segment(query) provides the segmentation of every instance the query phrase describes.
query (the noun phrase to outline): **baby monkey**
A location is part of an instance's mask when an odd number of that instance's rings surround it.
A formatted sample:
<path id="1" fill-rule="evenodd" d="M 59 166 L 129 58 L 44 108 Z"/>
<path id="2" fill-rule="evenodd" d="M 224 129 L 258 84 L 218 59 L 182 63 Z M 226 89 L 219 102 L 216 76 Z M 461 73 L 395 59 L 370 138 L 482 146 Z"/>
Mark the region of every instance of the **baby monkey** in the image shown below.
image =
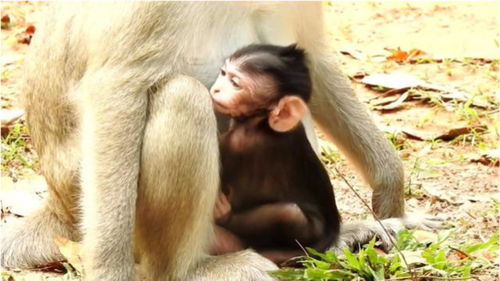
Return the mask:
<path id="1" fill-rule="evenodd" d="M 327 173 L 308 141 L 301 120 L 307 110 L 306 102 L 310 99 L 312 85 L 304 51 L 293 45 L 286 47 L 267 45 L 250 45 L 237 51 L 226 60 L 216 81 L 210 90 L 216 112 L 231 116 L 230 129 L 220 137 L 220 147 L 222 168 L 221 177 L 221 191 L 215 208 L 216 230 L 216 242 L 212 249 L 213 255 L 237 251 L 247 247 L 253 248 L 277 264 L 303 253 L 299 245 L 323 250 L 334 244 L 338 235 L 341 221 L 336 205 L 332 186 Z"/>

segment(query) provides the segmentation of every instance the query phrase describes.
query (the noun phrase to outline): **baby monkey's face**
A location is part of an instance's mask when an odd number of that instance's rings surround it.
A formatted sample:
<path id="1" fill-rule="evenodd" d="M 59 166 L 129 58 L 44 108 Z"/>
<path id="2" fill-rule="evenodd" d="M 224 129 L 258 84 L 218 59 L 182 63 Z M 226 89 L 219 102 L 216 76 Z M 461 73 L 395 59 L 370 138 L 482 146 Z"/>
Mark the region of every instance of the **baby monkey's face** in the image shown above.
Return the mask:
<path id="1" fill-rule="evenodd" d="M 275 83 L 272 78 L 265 75 L 249 74 L 240 70 L 237 64 L 227 60 L 225 64 L 222 68 L 217 78 L 210 91 L 214 104 L 215 110 L 220 113 L 228 115 L 232 117 L 239 117 L 248 116 L 254 112 L 263 109 L 270 109 L 272 105 L 271 102 L 276 95 L 276 88 Z"/>
<path id="2" fill-rule="evenodd" d="M 236 60 L 226 60 L 225 64 L 221 69 L 220 73 L 210 91 L 214 105 L 215 110 L 220 113 L 231 116 L 232 118 L 247 117 L 261 117 L 263 112 L 267 113 L 267 121 L 269 125 L 274 131 L 281 132 L 286 132 L 291 130 L 298 125 L 307 110 L 307 106 L 300 96 L 289 93 L 283 93 L 278 90 L 278 78 L 271 73 L 243 71 L 242 63 L 251 63 L 245 60 L 249 58 L 244 56 Z"/>

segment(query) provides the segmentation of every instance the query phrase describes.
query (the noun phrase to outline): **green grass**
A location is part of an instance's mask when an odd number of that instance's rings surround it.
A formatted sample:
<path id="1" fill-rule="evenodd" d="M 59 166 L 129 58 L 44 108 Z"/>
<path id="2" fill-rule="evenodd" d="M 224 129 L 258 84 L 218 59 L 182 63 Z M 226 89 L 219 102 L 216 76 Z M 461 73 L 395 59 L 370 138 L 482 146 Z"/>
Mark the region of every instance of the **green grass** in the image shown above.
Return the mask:
<path id="1" fill-rule="evenodd" d="M 34 168 L 24 156 L 26 144 L 26 138 L 28 137 L 27 128 L 20 123 L 16 123 L 10 130 L 7 136 L 2 137 L 1 141 L 2 147 L 2 169 L 6 169 L 9 164 L 14 161 L 18 161 L 28 168 Z"/>
<path id="2" fill-rule="evenodd" d="M 302 261 L 303 268 L 284 268 L 270 273 L 280 280 L 382 280 L 390 279 L 395 280 L 430 280 L 434 278 L 442 280 L 467 280 L 477 274 L 481 274 L 482 270 L 493 266 L 491 259 L 484 258 L 487 256 L 496 256 L 498 250 L 499 234 L 495 234 L 485 242 L 463 244 L 456 246 L 452 246 L 448 239 L 452 233 L 448 231 L 443 232 L 432 242 L 421 242 L 411 232 L 404 230 L 398 234 L 396 244 L 399 251 L 394 248 L 387 254 L 375 248 L 375 239 L 355 253 L 345 248 L 342 254 L 338 255 L 331 251 L 320 253 L 312 249 L 308 249 L 308 254 Z"/>
<path id="3" fill-rule="evenodd" d="M 31 148 L 29 133 L 26 126 L 22 123 L 17 123 L 10 127 L 9 133 L 1 138 L 1 149 L 2 159 L 1 166 L 2 174 L 7 174 L 13 178 L 17 178 L 25 174 L 33 172 L 34 171 L 38 159 Z"/>

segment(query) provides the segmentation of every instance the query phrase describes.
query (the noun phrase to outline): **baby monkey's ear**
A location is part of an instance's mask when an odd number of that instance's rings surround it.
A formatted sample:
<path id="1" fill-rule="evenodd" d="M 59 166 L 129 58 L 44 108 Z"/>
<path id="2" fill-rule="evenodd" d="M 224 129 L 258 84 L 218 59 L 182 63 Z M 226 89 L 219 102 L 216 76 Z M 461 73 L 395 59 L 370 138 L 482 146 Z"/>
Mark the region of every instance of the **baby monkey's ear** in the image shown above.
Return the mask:
<path id="1" fill-rule="evenodd" d="M 300 97 L 296 96 L 286 96 L 281 98 L 277 105 L 270 113 L 268 120 L 270 127 L 274 130 L 278 132 L 285 132 L 289 131 L 298 125 L 298 124 L 307 111 L 307 105 Z"/>

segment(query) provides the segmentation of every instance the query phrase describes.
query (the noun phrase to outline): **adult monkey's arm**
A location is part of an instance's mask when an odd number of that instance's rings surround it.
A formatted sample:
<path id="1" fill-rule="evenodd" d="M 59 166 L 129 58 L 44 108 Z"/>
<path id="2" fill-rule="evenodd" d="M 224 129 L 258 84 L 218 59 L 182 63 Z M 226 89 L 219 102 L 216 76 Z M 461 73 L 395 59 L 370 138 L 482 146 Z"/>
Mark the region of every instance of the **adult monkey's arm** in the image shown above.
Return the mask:
<path id="1" fill-rule="evenodd" d="M 301 3 L 300 8 L 294 10 L 295 13 L 310 20 L 297 23 L 296 28 L 298 44 L 306 49 L 310 60 L 310 68 L 313 81 L 313 92 L 310 107 L 314 119 L 320 128 L 348 157 L 358 168 L 373 189 L 372 204 L 375 212 L 379 218 L 400 217 L 404 216 L 404 174 L 402 164 L 390 142 L 385 139 L 368 114 L 366 108 L 359 102 L 346 77 L 340 70 L 335 61 L 334 52 L 327 47 L 322 15 L 322 6 L 308 3 Z"/>

